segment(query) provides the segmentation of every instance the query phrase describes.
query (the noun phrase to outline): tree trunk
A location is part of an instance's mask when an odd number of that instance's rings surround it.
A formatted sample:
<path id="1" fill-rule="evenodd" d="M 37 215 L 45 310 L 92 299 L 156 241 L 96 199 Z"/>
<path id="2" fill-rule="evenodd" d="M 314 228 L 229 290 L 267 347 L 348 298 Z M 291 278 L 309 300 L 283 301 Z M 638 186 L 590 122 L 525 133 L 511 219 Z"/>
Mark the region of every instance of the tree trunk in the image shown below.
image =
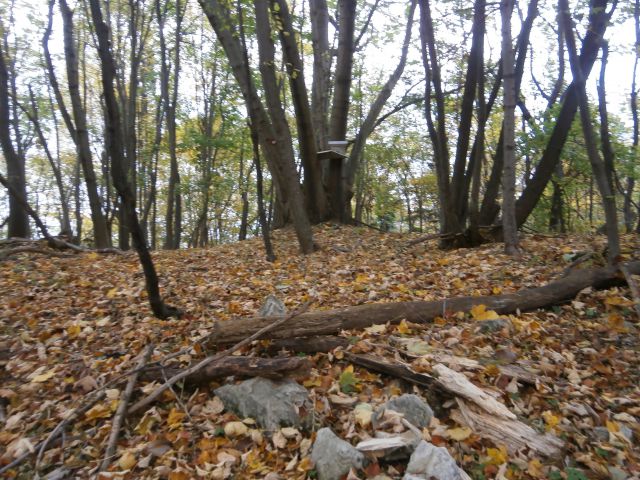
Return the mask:
<path id="1" fill-rule="evenodd" d="M 334 84 L 333 100 L 329 125 L 329 140 L 338 141 L 346 140 L 353 62 L 355 21 L 357 0 L 338 0 L 338 44 Z M 331 218 L 341 222 L 345 221 L 343 208 L 345 197 L 343 178 L 343 159 L 331 159 L 329 164 L 328 183 L 331 211 Z"/>
<path id="2" fill-rule="evenodd" d="M 354 144 L 351 149 L 348 159 L 346 169 L 346 194 L 342 208 L 343 211 L 342 218 L 351 218 L 351 199 L 353 195 L 354 184 L 356 173 L 360 167 L 361 159 L 367 139 L 373 131 L 380 114 L 396 85 L 403 73 L 406 63 L 411 36 L 413 21 L 417 0 L 413 0 L 410 5 L 404 39 L 398 64 L 393 72 L 378 93 L 367 114 L 359 130 Z"/>
<path id="3" fill-rule="evenodd" d="M 328 31 L 329 19 L 328 9 L 326 0 L 309 0 L 313 54 L 313 75 L 311 108 L 314 128 L 316 132 L 317 150 L 326 150 L 328 146 L 329 134 L 328 119 L 330 92 L 330 86 L 331 56 Z"/>
<path id="4" fill-rule="evenodd" d="M 76 150 L 83 173 L 90 209 L 93 226 L 95 248 L 108 248 L 111 244 L 106 219 L 102 209 L 102 204 L 98 192 L 98 185 L 94 169 L 85 109 L 82 101 L 78 68 L 78 57 L 74 42 L 73 25 L 73 13 L 65 0 L 60 0 L 60 9 L 63 21 L 64 45 L 69 94 L 71 100 L 74 123 L 72 137 L 76 142 Z"/>
<path id="5" fill-rule="evenodd" d="M 311 222 L 316 223 L 327 219 L 328 206 L 322 179 L 322 170 L 317 158 L 317 145 L 315 135 L 314 123 L 310 107 L 303 69 L 303 62 L 299 50 L 289 8 L 286 0 L 271 0 L 271 12 L 276 24 L 280 26 L 278 33 L 288 74 L 292 101 L 295 113 L 299 146 L 304 176 L 303 183 L 307 210 Z"/>
<path id="6" fill-rule="evenodd" d="M 284 202 L 291 215 L 301 249 L 303 253 L 312 253 L 315 249 L 311 228 L 304 204 L 295 164 L 290 135 L 282 109 L 278 108 L 280 92 L 274 79 L 273 65 L 265 65 L 264 61 L 270 56 L 269 50 L 273 49 L 270 35 L 267 10 L 266 24 L 258 22 L 262 38 L 268 37 L 268 41 L 259 43 L 263 50 L 261 56 L 261 72 L 266 91 L 265 95 L 269 104 L 269 115 L 259 96 L 246 60 L 247 55 L 234 28 L 230 27 L 233 23 L 228 9 L 218 0 L 198 0 L 208 18 L 226 54 L 245 101 L 250 119 L 259 136 L 259 142 L 266 157 L 278 190 L 277 194 Z M 266 5 L 256 5 L 257 12 L 264 18 Z"/>
<path id="7" fill-rule="evenodd" d="M 607 257 L 611 266 L 617 262 L 620 252 L 620 246 L 615 198 L 612 184 L 613 172 L 609 171 L 612 165 L 606 165 L 600 157 L 595 141 L 595 134 L 589 113 L 588 100 L 585 85 L 586 78 L 583 73 L 577 53 L 574 39 L 573 26 L 567 0 L 559 0 L 560 15 L 563 26 L 571 68 L 577 92 L 581 120 L 587 152 L 594 176 L 601 195 L 605 214 L 608 245 Z"/>
<path id="8" fill-rule="evenodd" d="M 578 108 L 578 87 L 574 79 L 565 92 L 561 109 L 541 159 L 536 166 L 533 176 L 516 202 L 516 214 L 518 226 L 522 226 L 535 207 L 554 172 Z M 610 14 L 606 12 L 607 0 L 594 0 L 590 7 L 590 24 L 582 42 L 582 47 L 579 59 L 579 66 L 586 80 L 597 57 L 601 41 L 610 19 Z"/>
<path id="9" fill-rule="evenodd" d="M 503 236 L 505 247 L 505 252 L 509 255 L 519 255 L 518 236 L 515 213 L 515 188 L 516 176 L 515 169 L 516 165 L 515 148 L 515 119 L 516 91 L 514 65 L 514 59 L 511 32 L 511 17 L 514 3 L 510 0 L 502 0 L 500 6 L 502 25 L 502 40 L 503 80 L 504 103 L 503 108 L 504 152 L 504 159 L 502 183 L 502 216 Z"/>
<path id="10" fill-rule="evenodd" d="M 4 43 L 0 47 L 0 142 L 7 167 L 7 184 L 23 198 L 27 198 L 25 165 L 25 161 L 15 148 L 11 136 L 10 128 L 12 124 L 10 115 L 9 90 L 9 74 L 4 56 L 9 53 L 3 51 Z M 14 237 L 29 238 L 30 232 L 28 213 L 15 195 L 9 195 L 8 237 Z"/>
<path id="11" fill-rule="evenodd" d="M 159 318 L 166 318 L 179 315 L 178 310 L 165 304 L 162 299 L 160 294 L 157 274 L 140 226 L 136 210 L 136 199 L 127 176 L 126 165 L 122 149 L 123 144 L 122 132 L 118 106 L 113 86 L 116 69 L 109 45 L 109 30 L 103 19 L 99 0 L 90 0 L 91 15 L 98 42 L 98 52 L 102 74 L 102 84 L 106 109 L 107 147 L 111 161 L 111 173 L 114 185 L 120 197 L 134 245 L 144 272 L 146 284 L 146 290 L 153 313 Z"/>

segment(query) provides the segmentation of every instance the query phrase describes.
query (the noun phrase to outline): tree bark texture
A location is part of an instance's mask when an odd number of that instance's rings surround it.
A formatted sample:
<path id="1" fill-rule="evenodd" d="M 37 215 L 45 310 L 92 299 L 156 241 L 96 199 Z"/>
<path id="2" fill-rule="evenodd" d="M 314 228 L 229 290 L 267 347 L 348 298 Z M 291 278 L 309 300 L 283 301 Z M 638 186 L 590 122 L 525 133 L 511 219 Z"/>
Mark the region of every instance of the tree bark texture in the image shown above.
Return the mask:
<path id="1" fill-rule="evenodd" d="M 565 277 L 536 288 L 523 289 L 515 293 L 496 296 L 454 297 L 438 301 L 421 301 L 367 304 L 330 310 L 304 313 L 268 333 L 268 338 L 279 339 L 320 335 L 334 335 L 342 330 L 361 329 L 377 324 L 396 324 L 403 320 L 415 323 L 427 323 L 439 316 L 444 316 L 458 312 L 468 312 L 473 306 L 482 304 L 500 314 L 508 314 L 516 312 L 533 310 L 564 302 L 573 298 L 583 289 L 588 287 L 601 288 L 624 284 L 624 278 L 620 276 L 618 267 L 607 267 L 577 270 Z M 217 343 L 232 343 L 240 340 L 275 322 L 273 317 L 254 317 L 219 323 L 218 329 Z M 640 274 L 640 260 L 626 265 L 631 274 Z"/>
<path id="2" fill-rule="evenodd" d="M 0 45 L 0 143 L 7 167 L 7 183 L 22 198 L 27 199 L 25 160 L 15 147 L 11 135 L 11 112 L 9 98 L 9 72 L 7 68 L 7 58 L 8 52 L 3 51 L 4 45 Z M 15 195 L 10 195 L 9 202 L 8 237 L 14 237 L 29 238 L 30 232 L 28 213 Z"/>
<path id="3" fill-rule="evenodd" d="M 500 5 L 502 25 L 503 90 L 504 102 L 503 108 L 504 152 L 504 159 L 502 185 L 502 215 L 503 237 L 506 253 L 510 255 L 518 255 L 518 234 L 515 213 L 516 152 L 515 137 L 515 119 L 516 93 L 514 59 L 511 31 L 511 17 L 514 5 L 512 0 L 502 0 Z"/>

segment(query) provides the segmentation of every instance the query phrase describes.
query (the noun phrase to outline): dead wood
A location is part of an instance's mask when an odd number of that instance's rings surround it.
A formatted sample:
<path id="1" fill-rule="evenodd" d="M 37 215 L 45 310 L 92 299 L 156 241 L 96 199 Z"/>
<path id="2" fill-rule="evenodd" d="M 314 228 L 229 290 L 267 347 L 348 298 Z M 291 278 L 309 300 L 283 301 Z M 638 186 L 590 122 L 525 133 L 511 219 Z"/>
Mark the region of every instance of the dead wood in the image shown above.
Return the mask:
<path id="1" fill-rule="evenodd" d="M 306 377 L 312 368 L 309 359 L 300 357 L 284 357 L 270 358 L 235 356 L 223 358 L 216 362 L 208 365 L 204 368 L 184 377 L 184 384 L 195 387 L 206 384 L 214 380 L 230 376 L 247 377 L 262 377 L 277 380 L 285 377 Z M 160 381 L 180 374 L 184 370 L 176 368 L 165 367 L 143 372 L 141 378 L 146 381 Z"/>
<path id="2" fill-rule="evenodd" d="M 267 353 L 272 354 L 276 353 L 282 350 L 311 354 L 320 352 L 325 353 L 333 350 L 339 347 L 346 348 L 349 344 L 348 338 L 332 335 L 320 336 L 283 339 L 272 340 L 267 348 Z"/>
<path id="3" fill-rule="evenodd" d="M 553 458 L 558 458 L 561 454 L 564 443 L 561 439 L 551 434 L 541 434 L 522 422 L 494 416 L 476 408 L 464 401 L 458 398 L 457 401 L 459 408 L 451 412 L 451 418 L 461 425 L 467 426 L 480 436 L 492 440 L 495 444 L 504 445 L 509 453 L 513 454 L 524 449 L 528 449 L 530 453 L 536 453 Z"/>
<path id="4" fill-rule="evenodd" d="M 461 410 L 452 411 L 451 417 L 462 425 L 466 425 L 479 435 L 492 440 L 499 444 L 506 443 L 509 451 L 513 452 L 526 447 L 532 452 L 555 458 L 560 455 L 563 441 L 551 434 L 541 435 L 527 425 L 517 419 L 515 415 L 502 403 L 495 398 L 487 391 L 471 383 L 465 375 L 454 371 L 441 364 L 434 365 L 433 369 L 437 376 L 416 372 L 407 365 L 384 358 L 345 352 L 344 359 L 362 367 L 402 379 L 427 389 L 427 396 L 435 391 L 455 397 Z M 473 403 L 474 409 L 467 405 L 466 401 Z"/>
<path id="5" fill-rule="evenodd" d="M 322 335 L 334 335 L 343 330 L 362 329 L 375 324 L 398 323 L 403 319 L 415 323 L 430 323 L 435 317 L 457 312 L 467 312 L 475 305 L 483 304 L 501 314 L 507 314 L 538 309 L 561 303 L 573 298 L 583 289 L 588 287 L 605 288 L 626 283 L 616 266 L 575 270 L 565 277 L 536 288 L 523 289 L 515 293 L 495 296 L 455 297 L 437 301 L 420 301 L 367 304 L 331 310 L 310 312 L 299 315 L 286 324 L 271 329 L 267 338 L 276 339 Z M 270 325 L 282 317 L 253 317 L 220 323 L 215 343 L 226 344 L 235 342 Z M 627 270 L 632 274 L 640 274 L 640 261 L 627 263 Z"/>
<path id="6" fill-rule="evenodd" d="M 30 253 L 42 255 L 50 257 L 60 257 L 62 258 L 71 256 L 71 255 L 58 252 L 54 250 L 42 248 L 35 246 L 25 245 L 21 246 L 5 249 L 0 250 L 0 261 L 9 258 L 10 256 L 17 255 L 21 253 Z"/>
<path id="7" fill-rule="evenodd" d="M 149 360 L 154 348 L 154 344 L 149 344 L 146 348 L 144 352 L 140 357 L 137 366 L 136 371 L 130 375 L 125 389 L 121 395 L 117 410 L 112 421 L 112 426 L 107 446 L 102 463 L 100 465 L 98 472 L 107 470 L 111 462 L 117 447 L 117 442 L 120 430 L 125 419 L 128 405 L 139 375 L 139 369 L 143 367 Z"/>
<path id="8" fill-rule="evenodd" d="M 212 356 L 207 357 L 195 365 L 182 371 L 168 379 L 163 384 L 132 406 L 128 413 L 132 414 L 151 404 L 167 390 L 177 383 L 207 367 L 230 355 L 260 338 L 273 329 L 293 319 L 303 313 L 310 306 L 308 301 L 302 307 L 285 317 L 278 317 L 273 321 L 260 329 L 253 334 L 243 339 L 233 346 Z"/>

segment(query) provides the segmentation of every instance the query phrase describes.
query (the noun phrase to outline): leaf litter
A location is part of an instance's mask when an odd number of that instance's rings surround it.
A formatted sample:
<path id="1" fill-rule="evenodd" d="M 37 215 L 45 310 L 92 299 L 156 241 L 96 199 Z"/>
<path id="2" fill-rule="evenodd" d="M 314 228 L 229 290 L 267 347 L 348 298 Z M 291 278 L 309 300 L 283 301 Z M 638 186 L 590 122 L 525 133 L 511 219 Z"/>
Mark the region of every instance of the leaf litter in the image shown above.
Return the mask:
<path id="1" fill-rule="evenodd" d="M 112 255 L 80 254 L 69 257 L 16 256 L 0 263 L 0 467 L 31 451 L 91 393 L 107 386 L 104 397 L 70 424 L 64 436 L 44 453 L 39 472 L 64 471 L 69 478 L 89 478 L 101 462 L 122 387 L 107 383 L 130 370 L 147 343 L 155 344 L 152 362 L 169 356 L 168 366 L 187 367 L 211 352 L 197 340 L 211 332 L 215 323 L 255 314 L 269 294 L 281 299 L 289 310 L 310 301 L 310 310 L 337 308 L 370 302 L 427 301 L 462 295 L 494 295 L 542 285 L 555 277 L 582 251 L 602 251 L 603 239 L 595 237 L 524 236 L 524 258 L 516 261 L 502 254 L 502 244 L 492 244 L 472 249 L 439 251 L 432 242 L 406 248 L 407 236 L 361 228 L 320 225 L 314 231 L 321 250 L 309 256 L 298 255 L 294 232 L 287 230 L 274 232 L 277 262 L 266 262 L 258 239 L 210 248 L 153 253 L 167 301 L 187 312 L 182 319 L 155 320 L 147 306 L 143 275 L 134 254 Z M 350 340 L 349 352 L 373 354 L 429 374 L 444 364 L 493 395 L 536 432 L 556 435 L 565 442 L 561 460 L 532 455 L 528 451 L 509 452 L 507 446 L 483 437 L 459 421 L 455 401 L 432 402 L 432 391 L 348 363 L 341 349 L 312 355 L 313 373 L 302 381 L 315 403 L 316 428 L 327 426 L 352 445 L 373 439 L 371 414 L 386 401 L 402 393 L 416 393 L 428 398 L 437 415 L 420 435 L 438 446 L 444 446 L 472 478 L 629 478 L 640 475 L 640 423 L 640 343 L 631 295 L 625 287 L 606 290 L 585 289 L 571 302 L 545 310 L 502 317 L 481 305 L 469 313 L 449 312 L 426 326 L 406 322 L 341 333 Z M 220 384 L 191 390 L 176 386 L 143 413 L 127 418 L 109 471 L 102 478 L 270 478 L 302 479 L 315 477 L 310 455 L 315 433 L 289 428 L 263 433 L 252 419 L 239 418 L 227 411 L 211 390 Z M 348 478 L 401 478 L 407 461 L 373 462 Z M 33 457 L 4 473 L 9 478 L 34 478 Z M 241 353 L 252 356 L 264 355 L 268 341 L 259 341 Z M 623 237 L 626 255 L 639 251 L 638 237 Z M 388 422 L 390 431 L 406 431 L 398 419 Z M 139 390 L 148 393 L 159 384 L 138 383 Z M 587 263 L 597 264 L 599 257 L 595 255 Z"/>

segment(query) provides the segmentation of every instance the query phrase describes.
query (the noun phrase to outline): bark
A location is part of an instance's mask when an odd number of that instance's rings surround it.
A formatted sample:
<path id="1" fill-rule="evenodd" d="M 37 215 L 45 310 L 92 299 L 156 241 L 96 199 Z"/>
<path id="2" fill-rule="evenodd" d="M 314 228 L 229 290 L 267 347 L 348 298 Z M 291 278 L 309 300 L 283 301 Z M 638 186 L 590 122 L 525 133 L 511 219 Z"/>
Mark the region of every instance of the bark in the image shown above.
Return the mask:
<path id="1" fill-rule="evenodd" d="M 265 41 L 258 42 L 263 50 L 261 54 L 261 71 L 265 93 L 269 106 L 269 113 L 258 95 L 257 89 L 246 61 L 247 55 L 243 48 L 233 24 L 229 10 L 218 0 L 198 0 L 225 52 L 234 75 L 242 92 L 249 116 L 258 134 L 259 142 L 264 152 L 276 185 L 276 194 L 284 204 L 286 210 L 290 213 L 301 249 L 302 253 L 312 253 L 315 249 L 310 223 L 305 209 L 294 158 L 290 135 L 282 109 L 278 108 L 280 92 L 278 88 L 273 89 L 274 76 L 273 67 L 266 64 L 270 55 L 269 51 L 273 48 L 269 32 L 262 30 L 261 35 Z M 268 29 L 268 15 L 266 22 L 258 22 L 259 29 Z M 257 11 L 264 18 L 264 5 L 256 5 Z"/>
<path id="2" fill-rule="evenodd" d="M 510 255 L 518 255 L 519 251 L 518 244 L 518 236 L 515 213 L 515 190 L 516 174 L 515 170 L 516 164 L 515 147 L 515 111 L 517 95 L 515 82 L 514 59 L 511 32 L 511 17 L 514 3 L 510 0 L 502 0 L 500 6 L 502 25 L 502 39 L 503 81 L 504 103 L 503 107 L 504 153 L 504 159 L 502 185 L 502 221 L 505 252 Z"/>
<path id="3" fill-rule="evenodd" d="M 618 269 L 614 267 L 575 270 L 566 277 L 536 288 L 523 289 L 515 293 L 496 296 L 462 297 L 454 297 L 439 301 L 426 302 L 422 301 L 368 304 L 323 311 L 310 312 L 300 315 L 289 322 L 271 331 L 267 338 L 280 339 L 321 335 L 333 335 L 345 330 L 366 328 L 372 325 L 389 323 L 396 324 L 403 320 L 415 323 L 429 323 L 436 317 L 447 313 L 468 312 L 473 306 L 482 304 L 500 314 L 509 314 L 518 311 L 528 311 L 546 307 L 564 302 L 573 298 L 583 289 L 588 287 L 603 288 L 624 284 L 624 279 L 618 276 Z M 239 340 L 274 322 L 274 318 L 255 317 L 220 323 L 218 333 L 218 343 L 231 343 Z M 628 263 L 627 268 L 631 274 L 640 274 L 640 261 Z"/>
<path id="4" fill-rule="evenodd" d="M 542 156 L 535 169 L 534 173 L 516 203 L 516 214 L 518 227 L 523 224 L 533 210 L 552 176 L 567 138 L 578 108 L 578 89 L 575 79 L 566 90 L 561 109 Z M 608 0 L 594 0 L 591 5 L 590 12 L 590 24 L 584 37 L 578 62 L 585 79 L 587 78 L 597 57 L 601 40 L 605 32 L 610 19 L 611 12 L 606 11 Z"/>
<path id="5" fill-rule="evenodd" d="M 613 172 L 609 170 L 614 166 L 607 165 L 600 157 L 595 141 L 595 134 L 589 112 L 588 99 L 585 86 L 586 77 L 583 73 L 577 53 L 574 38 L 573 27 L 567 0 L 559 0 L 559 9 L 569 56 L 571 69 L 576 87 L 581 121 L 587 152 L 594 176 L 600 192 L 605 213 L 608 248 L 607 256 L 610 264 L 617 263 L 620 252 L 620 245 L 615 197 L 612 182 Z"/>
<path id="6" fill-rule="evenodd" d="M 328 206 L 322 179 L 322 171 L 321 166 L 317 159 L 317 145 L 313 121 L 303 69 L 303 62 L 298 46 L 297 37 L 286 0 L 271 0 L 271 13 L 278 30 L 279 37 L 287 70 L 291 94 L 291 99 L 295 112 L 298 139 L 302 166 L 304 170 L 304 178 L 303 182 L 307 212 L 311 222 L 316 223 L 327 219 Z"/>
<path id="7" fill-rule="evenodd" d="M 208 365 L 204 368 L 184 377 L 183 380 L 187 386 L 192 387 L 204 386 L 212 381 L 231 376 L 240 377 L 262 377 L 277 380 L 288 377 L 307 377 L 311 368 L 311 363 L 308 358 L 294 357 L 287 357 L 267 358 L 235 356 L 223 358 L 216 362 Z M 156 381 L 161 382 L 165 379 L 180 374 L 181 370 L 174 367 L 167 367 L 160 370 L 149 370 L 142 373 L 141 378 L 145 381 Z"/>
<path id="8" fill-rule="evenodd" d="M 630 103 L 633 125 L 633 141 L 632 145 L 633 153 L 633 158 L 639 158 L 640 123 L 638 115 L 638 102 L 637 75 L 638 65 L 640 61 L 640 0 L 635 0 L 634 4 L 635 42 L 636 52 L 632 77 L 630 97 Z M 626 187 L 624 197 L 624 220 L 627 233 L 630 233 L 633 229 L 633 225 L 632 198 L 635 186 L 635 179 L 632 175 L 628 175 L 626 182 Z M 635 205 L 638 223 L 635 231 L 640 234 L 640 205 Z"/>
<path id="9" fill-rule="evenodd" d="M 338 0 L 338 47 L 335 70 L 333 100 L 329 128 L 329 140 L 342 141 L 346 139 L 353 61 L 353 55 L 355 47 L 354 37 L 357 0 Z M 345 197 L 343 178 L 344 163 L 342 159 L 331 159 L 329 164 L 328 185 L 332 218 L 341 222 L 345 221 L 343 208 Z"/>
<path id="10" fill-rule="evenodd" d="M 120 197 L 126 220 L 145 276 L 146 289 L 153 314 L 162 319 L 179 315 L 178 310 L 165 304 L 160 296 L 158 277 L 139 222 L 136 210 L 136 198 L 127 176 L 126 163 L 122 148 L 123 144 L 121 124 L 118 106 L 113 86 L 116 72 L 115 64 L 109 47 L 109 30 L 103 19 L 99 0 L 90 0 L 91 17 L 98 42 L 97 46 L 102 75 L 102 84 L 106 109 L 107 148 L 111 161 L 110 167 L 113 183 Z"/>
<path id="11" fill-rule="evenodd" d="M 6 44 L 0 45 L 0 143 L 7 167 L 7 188 L 15 191 L 18 195 L 26 200 L 27 196 L 26 183 L 25 160 L 16 148 L 11 137 L 10 127 L 12 124 L 9 97 L 9 74 L 6 57 L 9 53 L 3 50 Z M 9 202 L 8 237 L 14 237 L 29 238 L 30 232 L 28 213 L 16 195 L 10 195 Z"/>
<path id="12" fill-rule="evenodd" d="M 330 50 L 328 29 L 329 19 L 328 9 L 326 0 L 309 0 L 313 54 L 313 73 L 311 109 L 313 117 L 313 122 L 316 133 L 317 150 L 324 150 L 328 149 L 329 132 L 328 121 L 330 86 L 331 62 L 332 58 Z"/>
<path id="13" fill-rule="evenodd" d="M 106 248 L 111 245 L 107 223 L 98 191 L 98 185 L 93 164 L 86 114 L 80 90 L 80 83 L 78 67 L 78 57 L 74 39 L 73 22 L 73 13 L 65 0 L 60 0 L 60 9 L 63 22 L 64 46 L 69 95 L 71 100 L 73 116 L 73 123 L 69 124 L 73 127 L 72 137 L 76 143 L 76 153 L 83 172 L 93 226 L 94 240 L 96 248 Z"/>

